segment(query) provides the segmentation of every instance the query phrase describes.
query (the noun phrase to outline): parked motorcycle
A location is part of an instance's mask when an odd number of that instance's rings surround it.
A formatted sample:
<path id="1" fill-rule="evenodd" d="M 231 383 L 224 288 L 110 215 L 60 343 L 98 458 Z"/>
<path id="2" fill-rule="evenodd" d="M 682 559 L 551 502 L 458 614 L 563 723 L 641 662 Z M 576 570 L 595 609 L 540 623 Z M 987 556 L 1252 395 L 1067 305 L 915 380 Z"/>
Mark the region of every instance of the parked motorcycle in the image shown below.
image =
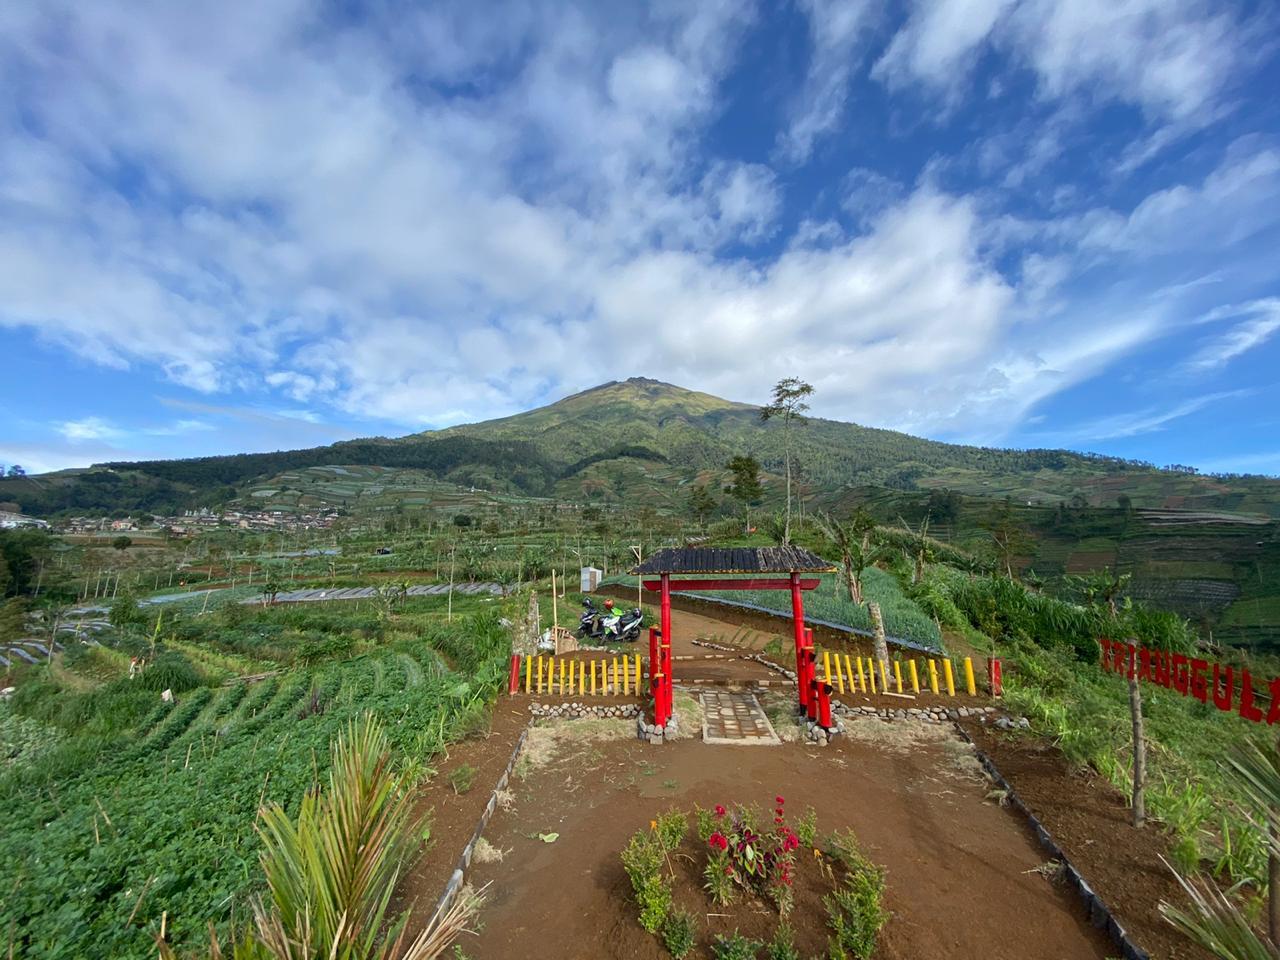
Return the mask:
<path id="1" fill-rule="evenodd" d="M 641 609 L 637 608 L 624 612 L 618 610 L 611 612 L 598 610 L 589 598 L 584 598 L 583 603 L 584 609 L 577 634 L 581 638 L 607 642 L 635 642 L 640 637 L 643 615 Z"/>

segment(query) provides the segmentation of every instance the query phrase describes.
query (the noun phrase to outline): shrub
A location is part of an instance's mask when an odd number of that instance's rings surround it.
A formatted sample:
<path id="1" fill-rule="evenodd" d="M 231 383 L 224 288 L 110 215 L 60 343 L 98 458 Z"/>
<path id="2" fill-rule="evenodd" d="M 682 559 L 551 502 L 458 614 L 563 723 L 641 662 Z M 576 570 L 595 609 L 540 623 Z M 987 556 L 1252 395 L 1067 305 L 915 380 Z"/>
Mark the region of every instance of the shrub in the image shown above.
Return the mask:
<path id="1" fill-rule="evenodd" d="M 670 908 L 672 896 L 669 880 L 661 874 L 666 856 L 655 832 L 639 831 L 633 835 L 621 855 L 622 861 L 631 882 L 640 910 L 639 922 L 647 932 L 656 933 L 661 927 Z"/>
<path id="2" fill-rule="evenodd" d="M 717 816 L 714 811 L 695 805 L 695 814 L 697 825 L 697 838 L 702 843 L 707 843 L 712 833 L 716 830 Z"/>
<path id="3" fill-rule="evenodd" d="M 817 822 L 816 811 L 810 806 L 804 815 L 797 823 L 795 831 L 801 845 L 806 848 L 813 848 L 816 842 L 817 834 Z"/>
<path id="4" fill-rule="evenodd" d="M 755 960 L 762 945 L 762 941 L 746 938 L 736 932 L 731 936 L 718 936 L 713 946 L 713 954 L 714 960 Z"/>
<path id="5" fill-rule="evenodd" d="M 766 953 L 768 960 L 801 960 L 801 955 L 794 945 L 793 931 L 788 924 L 784 923 L 778 927 L 773 938 L 766 946 Z"/>
<path id="6" fill-rule="evenodd" d="M 470 790 L 477 772 L 476 768 L 468 764 L 463 764 L 452 771 L 448 776 L 449 781 L 456 795 L 464 794 Z"/>
<path id="7" fill-rule="evenodd" d="M 695 934 L 694 919 L 688 912 L 680 910 L 669 913 L 662 927 L 662 938 L 664 944 L 673 957 L 679 960 L 692 952 L 695 946 Z"/>
<path id="8" fill-rule="evenodd" d="M 828 912 L 828 923 L 834 934 L 828 945 L 831 957 L 843 960 L 851 955 L 859 960 L 868 960 L 873 952 L 878 934 L 887 919 L 882 903 L 884 884 L 883 872 L 863 856 L 851 831 L 846 831 L 832 838 L 833 853 L 844 863 L 848 873 L 843 884 L 823 900 Z"/>
<path id="9" fill-rule="evenodd" d="M 177 651 L 169 650 L 158 655 L 154 661 L 146 665 L 136 682 L 144 689 L 159 692 L 169 689 L 176 694 L 190 690 L 202 685 L 204 681 L 203 676 L 185 655 Z"/>
<path id="10" fill-rule="evenodd" d="M 680 844 L 687 833 L 688 825 L 687 816 L 681 811 L 670 811 L 659 816 L 656 822 L 656 831 L 659 842 L 666 853 L 674 851 Z"/>

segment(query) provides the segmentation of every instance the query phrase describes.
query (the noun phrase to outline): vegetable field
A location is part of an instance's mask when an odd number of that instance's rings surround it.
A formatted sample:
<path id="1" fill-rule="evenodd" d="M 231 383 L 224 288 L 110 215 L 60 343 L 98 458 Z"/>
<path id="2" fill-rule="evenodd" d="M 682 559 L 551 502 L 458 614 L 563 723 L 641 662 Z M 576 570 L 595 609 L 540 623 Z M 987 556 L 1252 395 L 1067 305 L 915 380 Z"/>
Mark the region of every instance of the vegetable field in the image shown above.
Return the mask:
<path id="1" fill-rule="evenodd" d="M 350 657 L 301 666 L 252 682 L 193 686 L 167 705 L 149 685 L 122 678 L 78 689 L 48 676 L 25 683 L 12 705 L 0 706 L 0 734 L 8 761 L 0 777 L 0 803 L 7 812 L 0 830 L 0 925 L 17 956 L 30 958 L 149 957 L 165 914 L 169 942 L 181 948 L 206 936 L 206 926 L 246 918 L 247 898 L 260 880 L 254 822 L 260 804 L 274 799 L 290 811 L 329 762 L 329 741 L 355 717 L 367 711 L 379 716 L 407 774 L 419 777 L 447 741 L 483 723 L 510 647 L 491 608 L 450 624 L 437 623 L 410 639 L 394 639 Z"/>

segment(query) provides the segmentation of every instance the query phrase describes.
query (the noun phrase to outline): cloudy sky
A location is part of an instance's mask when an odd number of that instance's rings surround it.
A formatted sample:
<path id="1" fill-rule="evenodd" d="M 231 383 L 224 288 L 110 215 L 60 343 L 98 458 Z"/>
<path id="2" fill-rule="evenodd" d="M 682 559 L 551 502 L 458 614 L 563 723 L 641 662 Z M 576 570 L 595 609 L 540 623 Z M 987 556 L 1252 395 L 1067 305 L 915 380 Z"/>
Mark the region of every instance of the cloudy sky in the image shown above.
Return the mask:
<path id="1" fill-rule="evenodd" d="M 1280 16 L 1273 5 L 1186 0 L 795 0 L 791 2 L 515 3 L 55 2 L 0 4 L 0 460 L 43 470 L 103 460 L 307 446 L 345 437 L 398 434 L 513 413 L 610 379 L 641 375 L 757 403 L 779 377 L 797 374 L 816 385 L 815 413 L 949 440 L 1087 449 L 1214 469 L 1280 473 Z"/>

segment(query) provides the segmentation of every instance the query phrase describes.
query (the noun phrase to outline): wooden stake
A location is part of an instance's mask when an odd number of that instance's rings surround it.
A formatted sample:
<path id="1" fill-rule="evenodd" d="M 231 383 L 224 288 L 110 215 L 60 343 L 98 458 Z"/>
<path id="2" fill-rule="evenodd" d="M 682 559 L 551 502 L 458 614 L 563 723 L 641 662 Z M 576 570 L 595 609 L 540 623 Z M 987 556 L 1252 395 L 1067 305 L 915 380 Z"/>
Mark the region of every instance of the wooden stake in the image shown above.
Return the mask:
<path id="1" fill-rule="evenodd" d="M 1139 828 L 1143 826 L 1145 821 L 1145 805 L 1144 796 L 1146 765 L 1141 692 L 1136 672 L 1129 679 L 1129 697 L 1131 713 L 1133 744 L 1133 775 L 1132 808 L 1133 825 Z"/>

